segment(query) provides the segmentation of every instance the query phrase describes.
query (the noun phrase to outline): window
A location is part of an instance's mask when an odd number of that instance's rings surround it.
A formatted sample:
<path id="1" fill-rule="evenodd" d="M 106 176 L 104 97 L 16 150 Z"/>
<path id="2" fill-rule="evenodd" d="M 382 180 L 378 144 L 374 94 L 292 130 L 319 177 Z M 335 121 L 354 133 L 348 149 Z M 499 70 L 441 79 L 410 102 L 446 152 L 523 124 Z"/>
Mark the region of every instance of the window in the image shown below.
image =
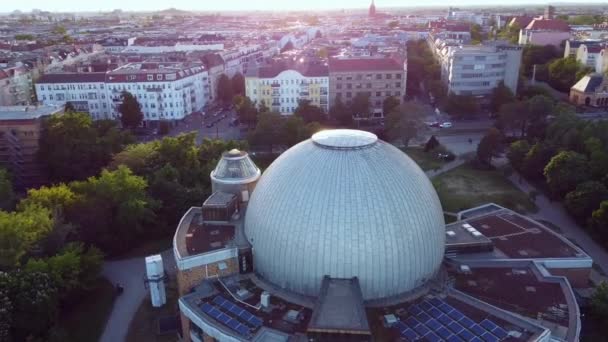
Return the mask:
<path id="1" fill-rule="evenodd" d="M 163 75 L 162 74 L 158 74 L 157 76 L 157 80 L 159 80 L 159 81 L 163 79 Z"/>
<path id="2" fill-rule="evenodd" d="M 382 75 L 380 74 L 376 74 L 376 79 L 378 80 L 382 79 Z"/>
<path id="3" fill-rule="evenodd" d="M 389 91 L 387 91 L 386 94 L 387 97 L 391 96 L 391 92 Z"/>
<path id="4" fill-rule="evenodd" d="M 399 73 L 395 75 L 396 77 L 396 79 L 401 79 L 402 75 Z"/>
<path id="5" fill-rule="evenodd" d="M 342 89 L 342 84 L 337 84 L 336 87 L 338 89 Z"/>
<path id="6" fill-rule="evenodd" d="M 352 89 L 352 84 L 350 83 L 347 84 L 347 89 Z"/>
<path id="7" fill-rule="evenodd" d="M 388 79 L 392 79 L 392 74 L 386 74 L 385 78 Z"/>
<path id="8" fill-rule="evenodd" d="M 352 97 L 352 93 L 351 92 L 347 92 L 346 95 L 347 98 L 351 98 Z"/>
<path id="9" fill-rule="evenodd" d="M 370 89 L 372 86 L 372 84 L 371 83 L 367 83 L 366 86 L 366 88 Z"/>
<path id="10" fill-rule="evenodd" d="M 478 61 L 482 61 L 486 60 L 486 56 L 475 56 L 475 60 Z"/>
<path id="11" fill-rule="evenodd" d="M 395 87 L 400 88 L 401 87 L 401 83 L 400 82 L 396 82 L 395 85 Z"/>

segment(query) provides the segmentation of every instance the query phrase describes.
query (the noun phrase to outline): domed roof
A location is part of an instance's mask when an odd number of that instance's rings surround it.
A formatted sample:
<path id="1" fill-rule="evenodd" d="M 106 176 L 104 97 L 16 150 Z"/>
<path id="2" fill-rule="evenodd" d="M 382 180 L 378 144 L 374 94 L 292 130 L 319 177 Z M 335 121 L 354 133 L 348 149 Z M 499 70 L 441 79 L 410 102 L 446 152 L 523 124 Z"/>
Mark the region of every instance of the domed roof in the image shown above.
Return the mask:
<path id="1" fill-rule="evenodd" d="M 441 205 L 432 184 L 417 164 L 397 148 L 380 140 L 372 133 L 350 130 L 331 130 L 321 132 L 288 150 L 273 162 L 261 177 L 250 199 L 245 220 L 246 235 L 253 247 L 254 267 L 259 275 L 278 286 L 306 295 L 317 295 L 324 274 L 336 278 L 358 277 L 364 299 L 382 298 L 408 291 L 422 284 L 435 274 L 442 261 L 445 242 L 445 226 Z"/>
<path id="2" fill-rule="evenodd" d="M 221 158 L 216 167 L 211 173 L 211 177 L 212 181 L 224 183 L 247 183 L 258 179 L 261 174 L 260 170 L 250 158 L 248 153 L 237 149 L 233 149 L 223 153 Z"/>

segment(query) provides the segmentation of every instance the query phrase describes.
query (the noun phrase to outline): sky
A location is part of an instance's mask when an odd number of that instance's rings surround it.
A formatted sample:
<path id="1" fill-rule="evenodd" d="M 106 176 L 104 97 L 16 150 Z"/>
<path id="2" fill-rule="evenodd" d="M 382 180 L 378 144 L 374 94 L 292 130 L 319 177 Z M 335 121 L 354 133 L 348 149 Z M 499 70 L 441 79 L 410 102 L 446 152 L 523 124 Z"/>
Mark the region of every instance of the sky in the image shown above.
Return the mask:
<path id="1" fill-rule="evenodd" d="M 303 1 L 291 0 L 173 0 L 169 1 L 149 0 L 103 0 L 99 1 L 83 0 L 54 0 L 50 1 L 32 0 L 22 0 L 16 1 L 0 0 L 0 12 L 10 12 L 14 10 L 29 11 L 33 9 L 74 12 L 87 11 L 110 11 L 114 9 L 121 9 L 127 11 L 150 11 L 166 9 L 170 7 L 187 10 L 209 11 L 246 10 L 316 10 L 350 8 L 367 8 L 372 0 L 307 0 Z M 385 7 L 436 6 L 448 7 L 447 6 L 487 5 L 544 4 L 548 1 L 524 0 L 515 0 L 511 1 L 497 0 L 453 0 L 449 2 L 442 0 L 377 0 L 376 5 L 380 10 Z M 573 0 L 568 3 L 605 3 L 605 0 Z"/>

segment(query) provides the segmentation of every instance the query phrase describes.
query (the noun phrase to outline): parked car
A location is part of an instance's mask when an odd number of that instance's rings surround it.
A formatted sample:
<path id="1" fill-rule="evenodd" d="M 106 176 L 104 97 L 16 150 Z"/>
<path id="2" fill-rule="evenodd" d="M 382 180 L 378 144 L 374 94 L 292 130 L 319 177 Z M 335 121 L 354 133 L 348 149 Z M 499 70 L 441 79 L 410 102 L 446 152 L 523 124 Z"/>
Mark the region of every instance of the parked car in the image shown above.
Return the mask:
<path id="1" fill-rule="evenodd" d="M 205 126 L 208 128 L 212 128 L 214 125 L 214 123 L 209 123 Z"/>
<path id="2" fill-rule="evenodd" d="M 452 127 L 452 123 L 450 122 L 444 122 L 440 124 L 439 127 L 442 128 L 450 128 Z"/>
<path id="3" fill-rule="evenodd" d="M 438 153 L 437 158 L 438 156 L 438 159 L 446 161 L 452 161 L 454 160 L 456 156 L 452 153 L 450 152 L 446 152 L 448 153 Z"/>
<path id="4" fill-rule="evenodd" d="M 428 123 L 428 126 L 431 127 L 440 127 L 440 123 L 436 121 L 434 122 L 432 122 Z"/>

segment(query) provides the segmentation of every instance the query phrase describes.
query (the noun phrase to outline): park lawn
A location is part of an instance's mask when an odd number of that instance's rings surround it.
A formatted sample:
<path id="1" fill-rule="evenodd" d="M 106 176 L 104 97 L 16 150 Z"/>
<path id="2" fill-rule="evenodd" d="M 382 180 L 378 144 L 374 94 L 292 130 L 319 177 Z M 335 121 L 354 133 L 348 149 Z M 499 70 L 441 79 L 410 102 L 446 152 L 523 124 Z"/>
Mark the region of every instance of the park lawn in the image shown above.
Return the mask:
<path id="1" fill-rule="evenodd" d="M 439 196 L 444 211 L 456 212 L 492 202 L 507 208 L 523 213 L 537 211 L 537 207 L 530 199 L 528 195 L 515 187 L 509 180 L 505 178 L 501 172 L 494 170 L 482 170 L 476 169 L 468 164 L 464 164 L 440 175 L 433 179 L 433 183 Z"/>
<path id="2" fill-rule="evenodd" d="M 408 147 L 403 149 L 402 149 L 406 154 L 418 164 L 421 169 L 425 171 L 432 170 L 437 170 L 441 168 L 444 162 L 440 160 L 436 157 L 436 153 L 432 152 L 424 152 L 423 148 L 417 147 Z"/>
<path id="3" fill-rule="evenodd" d="M 86 293 L 78 303 L 68 311 L 61 313 L 59 323 L 60 329 L 67 334 L 66 341 L 74 342 L 85 341 L 98 341 L 102 334 L 110 314 L 112 310 L 116 294 L 114 285 L 101 276 L 98 281 L 97 287 Z"/>
<path id="4" fill-rule="evenodd" d="M 167 303 L 160 308 L 156 308 L 152 306 L 149 295 L 147 295 L 140 305 L 130 324 L 126 339 L 127 342 L 174 342 L 178 341 L 177 334 L 172 334 L 158 335 L 158 322 L 159 318 L 178 315 L 178 295 L 176 281 L 168 281 L 166 288 Z M 182 323 L 178 321 L 178 325 Z"/>

